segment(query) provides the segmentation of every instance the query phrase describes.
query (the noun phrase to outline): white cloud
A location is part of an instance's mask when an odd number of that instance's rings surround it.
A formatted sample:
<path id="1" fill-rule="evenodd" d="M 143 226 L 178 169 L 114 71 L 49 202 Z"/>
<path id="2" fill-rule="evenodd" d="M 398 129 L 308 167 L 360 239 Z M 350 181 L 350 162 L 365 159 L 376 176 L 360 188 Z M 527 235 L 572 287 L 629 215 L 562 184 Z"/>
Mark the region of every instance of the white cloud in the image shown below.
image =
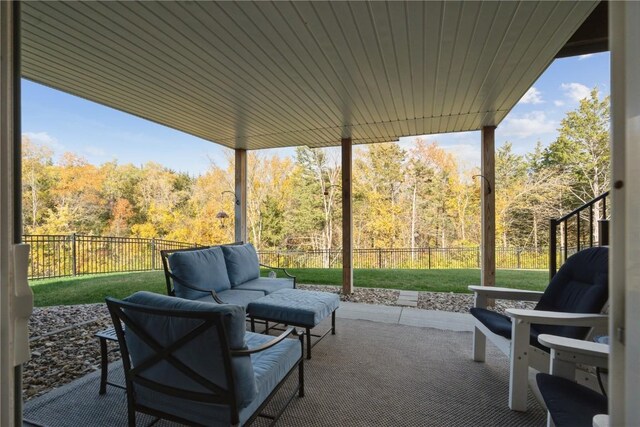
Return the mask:
<path id="1" fill-rule="evenodd" d="M 525 138 L 533 135 L 537 135 L 556 132 L 557 124 L 553 120 L 549 119 L 543 111 L 535 111 L 519 116 L 508 117 L 498 129 L 503 136 L 509 136 L 519 138 Z"/>
<path id="2" fill-rule="evenodd" d="M 580 55 L 578 56 L 578 60 L 583 60 L 588 58 L 594 55 L 592 54 L 583 54 L 585 55 Z"/>
<path id="3" fill-rule="evenodd" d="M 561 88 L 565 93 L 567 97 L 575 101 L 579 101 L 590 96 L 591 90 L 586 86 L 582 84 L 573 82 L 571 83 L 562 83 Z"/>
<path id="4" fill-rule="evenodd" d="M 520 100 L 519 103 L 526 104 L 540 104 L 544 102 L 542 99 L 541 92 L 537 89 L 535 87 L 531 87 L 523 96 Z"/>
<path id="5" fill-rule="evenodd" d="M 559 107 L 564 105 L 565 103 L 564 101 L 560 100 L 554 100 L 554 105 Z"/>
<path id="6" fill-rule="evenodd" d="M 64 146 L 54 137 L 50 135 L 46 132 L 24 132 L 23 135 L 29 138 L 33 144 L 48 146 L 55 152 L 64 152 Z"/>
<path id="7" fill-rule="evenodd" d="M 106 154 L 105 150 L 99 147 L 93 146 L 83 146 L 83 151 L 90 155 L 97 157 L 102 157 L 106 156 Z"/>
<path id="8" fill-rule="evenodd" d="M 474 167 L 478 167 L 480 163 L 480 146 L 481 148 L 480 140 L 473 144 L 465 143 L 461 144 L 443 145 L 440 147 L 444 150 L 454 155 L 458 162 L 459 170 L 462 171 L 470 169 Z"/>

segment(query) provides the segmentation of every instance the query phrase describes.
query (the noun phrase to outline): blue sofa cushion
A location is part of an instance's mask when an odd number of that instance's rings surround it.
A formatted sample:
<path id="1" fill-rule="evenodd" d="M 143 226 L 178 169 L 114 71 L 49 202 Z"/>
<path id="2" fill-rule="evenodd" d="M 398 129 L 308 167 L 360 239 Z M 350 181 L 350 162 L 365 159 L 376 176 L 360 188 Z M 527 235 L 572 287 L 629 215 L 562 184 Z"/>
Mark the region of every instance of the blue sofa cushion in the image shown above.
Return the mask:
<path id="1" fill-rule="evenodd" d="M 244 283 L 250 280 L 258 278 L 260 275 L 259 260 L 255 248 L 251 243 L 240 245 L 230 245 L 221 247 L 223 252 L 229 279 L 231 286 L 236 286 Z"/>
<path id="2" fill-rule="evenodd" d="M 220 247 L 212 247 L 205 249 L 172 253 L 168 258 L 169 265 L 173 274 L 189 284 L 204 289 L 220 292 L 231 288 L 223 253 Z M 173 280 L 176 297 L 196 300 L 208 294 L 181 285 L 178 280 Z"/>
<path id="3" fill-rule="evenodd" d="M 593 417 L 598 414 L 608 414 L 607 398 L 600 394 L 590 389 L 564 378 L 541 373 L 536 375 L 536 380 L 543 398 L 556 427 L 568 427 L 591 426 Z"/>
<path id="4" fill-rule="evenodd" d="M 155 308 L 170 310 L 182 310 L 195 312 L 218 313 L 222 315 L 228 342 L 231 349 L 246 349 L 245 334 L 245 309 L 237 305 L 215 304 L 189 300 L 146 292 L 137 292 L 123 301 Z M 223 388 L 227 387 L 223 361 L 223 351 L 216 328 L 212 327 L 182 347 L 173 354 L 176 358 L 204 377 Z M 169 345 L 203 322 L 199 319 L 182 318 L 165 314 L 157 315 L 130 310 L 124 311 L 147 333 L 163 346 Z M 256 397 L 257 389 L 253 367 L 249 357 L 236 357 L 231 360 L 236 388 L 236 395 L 240 408 L 247 405 Z M 144 375 L 147 379 L 191 391 L 206 392 L 206 389 L 185 375 L 168 362 L 163 361 L 146 370 Z M 155 353 L 130 327 L 125 335 L 131 358 L 132 366 L 136 366 Z M 136 386 L 136 395 L 141 398 L 157 394 L 141 386 Z M 158 410 L 163 408 L 154 405 Z"/>
<path id="5" fill-rule="evenodd" d="M 245 309 L 250 302 L 262 297 L 266 294 L 261 291 L 242 290 L 234 289 L 229 289 L 231 290 L 224 291 L 217 294 L 220 299 L 226 304 L 232 304 L 241 306 Z M 208 295 L 197 300 L 198 301 L 212 303 L 216 303 L 211 295 Z"/>
<path id="6" fill-rule="evenodd" d="M 269 294 L 279 290 L 286 289 L 293 289 L 293 280 L 284 278 L 276 278 L 258 277 L 258 278 L 250 280 L 240 285 L 234 286 L 234 289 L 243 290 L 263 291 L 265 294 Z"/>
<path id="7" fill-rule="evenodd" d="M 270 394 L 278 383 L 280 383 L 301 357 L 301 347 L 298 340 L 286 339 L 273 347 L 250 356 L 251 363 L 255 373 L 257 395 L 248 405 L 239 410 L 239 425 L 244 425 L 251 416 Z M 228 406 L 205 404 L 152 392 L 139 401 L 144 404 L 154 407 L 170 406 L 176 415 L 202 425 L 215 426 L 230 426 L 230 412 Z M 248 347 L 252 349 L 269 341 L 274 338 L 271 336 L 246 332 Z"/>
<path id="8" fill-rule="evenodd" d="M 277 291 L 250 303 L 247 308 L 247 312 L 253 317 L 273 320 L 292 325 L 312 328 L 338 308 L 340 300 L 337 294 L 326 292 L 319 292 L 294 289 L 286 289 Z"/>

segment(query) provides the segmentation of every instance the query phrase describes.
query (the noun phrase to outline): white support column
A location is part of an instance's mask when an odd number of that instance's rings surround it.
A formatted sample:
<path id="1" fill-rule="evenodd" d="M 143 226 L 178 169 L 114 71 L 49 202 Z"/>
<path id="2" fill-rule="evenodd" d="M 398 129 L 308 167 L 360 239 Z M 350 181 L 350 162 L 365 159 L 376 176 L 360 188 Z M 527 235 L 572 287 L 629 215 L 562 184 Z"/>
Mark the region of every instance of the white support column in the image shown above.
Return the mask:
<path id="1" fill-rule="evenodd" d="M 640 3 L 610 1 L 609 6 L 609 40 L 611 52 L 611 77 L 612 205 L 610 239 L 609 286 L 611 320 L 610 321 L 609 403 L 610 425 L 640 425 L 640 408 L 636 402 L 640 393 L 640 370 L 637 365 L 640 358 L 640 266 L 638 255 L 640 251 L 640 200 L 634 192 L 640 187 L 640 111 L 640 14 Z"/>
<path id="2" fill-rule="evenodd" d="M 235 195 L 240 203 L 235 203 L 235 210 L 234 214 L 235 218 L 235 242 L 247 242 L 247 151 L 244 149 L 235 149 Z"/>
<path id="3" fill-rule="evenodd" d="M 495 286 L 495 126 L 484 126 L 481 131 L 482 144 L 481 151 L 481 222 L 482 226 L 481 241 L 481 286 Z"/>
<path id="4" fill-rule="evenodd" d="M 0 2 L 0 426 L 17 426 L 22 424 L 21 395 L 21 364 L 28 355 L 28 337 L 16 334 L 16 323 L 24 324 L 24 317 L 17 323 L 15 279 L 15 242 L 19 242 L 21 237 L 20 222 L 20 200 L 21 196 L 20 175 L 20 115 L 19 96 L 20 75 L 19 52 L 20 47 L 19 32 L 19 2 Z M 22 251 L 23 258 L 27 252 Z"/>
<path id="5" fill-rule="evenodd" d="M 353 279 L 352 256 L 353 247 L 352 228 L 353 220 L 352 215 L 352 142 L 351 138 L 344 138 L 341 140 L 342 146 L 342 213 L 343 243 L 343 294 L 349 294 L 353 293 Z"/>

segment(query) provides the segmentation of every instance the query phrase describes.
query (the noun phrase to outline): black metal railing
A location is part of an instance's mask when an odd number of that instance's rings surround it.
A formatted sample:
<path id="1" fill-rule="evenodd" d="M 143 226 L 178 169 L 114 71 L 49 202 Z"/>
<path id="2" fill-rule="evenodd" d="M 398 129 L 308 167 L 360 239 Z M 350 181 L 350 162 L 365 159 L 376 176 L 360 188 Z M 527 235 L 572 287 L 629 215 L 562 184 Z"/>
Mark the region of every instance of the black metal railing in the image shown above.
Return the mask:
<path id="1" fill-rule="evenodd" d="M 141 271 L 161 269 L 160 250 L 177 249 L 198 246 L 198 244 L 160 239 L 133 238 L 72 234 L 68 235 L 23 235 L 23 242 L 31 245 L 29 272 L 29 279 L 39 279 L 105 273 Z M 443 269 L 480 268 L 480 247 L 440 248 L 425 247 L 412 249 L 407 248 L 353 249 L 353 268 L 402 269 Z M 297 268 L 342 268 L 342 252 L 340 248 L 329 250 L 263 250 L 258 252 L 262 263 L 278 267 Z M 496 267 L 503 269 L 546 269 L 548 260 L 546 248 L 496 248 Z"/>
<path id="2" fill-rule="evenodd" d="M 416 248 L 353 249 L 352 268 L 385 269 L 445 269 L 480 268 L 480 247 L 442 248 L 425 247 Z M 330 250 L 265 250 L 259 251 L 261 262 L 272 266 L 288 268 L 342 268 L 342 249 L 332 249 Z M 496 267 L 502 269 L 544 269 L 548 268 L 547 248 L 514 248 L 496 248 Z"/>
<path id="3" fill-rule="evenodd" d="M 550 279 L 554 276 L 559 266 L 572 254 L 588 247 L 608 245 L 608 210 L 607 199 L 609 195 L 608 191 L 559 218 L 550 220 L 549 261 L 549 267 Z M 558 236 L 562 240 L 558 245 Z"/>
<path id="4" fill-rule="evenodd" d="M 176 249 L 197 246 L 197 244 L 159 239 L 152 239 L 128 237 L 93 236 L 74 234 L 68 235 L 23 235 L 23 242 L 31 245 L 29 269 L 29 279 L 38 279 L 104 273 L 152 270 L 162 268 L 159 250 L 170 249 Z"/>

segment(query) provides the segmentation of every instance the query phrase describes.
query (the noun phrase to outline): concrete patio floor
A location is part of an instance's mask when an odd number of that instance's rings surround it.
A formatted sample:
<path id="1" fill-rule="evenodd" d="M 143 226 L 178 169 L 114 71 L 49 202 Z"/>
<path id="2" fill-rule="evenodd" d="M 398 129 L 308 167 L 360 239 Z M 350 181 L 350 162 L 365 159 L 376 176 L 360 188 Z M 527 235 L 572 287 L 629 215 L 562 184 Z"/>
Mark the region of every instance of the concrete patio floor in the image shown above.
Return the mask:
<path id="1" fill-rule="evenodd" d="M 346 302 L 341 302 L 340 307 L 336 312 L 336 318 L 341 319 L 366 320 L 376 322 L 396 324 L 410 326 L 435 328 L 435 329 L 455 331 L 472 331 L 474 323 L 473 318 L 470 314 L 421 309 L 396 306 L 388 306 Z"/>

